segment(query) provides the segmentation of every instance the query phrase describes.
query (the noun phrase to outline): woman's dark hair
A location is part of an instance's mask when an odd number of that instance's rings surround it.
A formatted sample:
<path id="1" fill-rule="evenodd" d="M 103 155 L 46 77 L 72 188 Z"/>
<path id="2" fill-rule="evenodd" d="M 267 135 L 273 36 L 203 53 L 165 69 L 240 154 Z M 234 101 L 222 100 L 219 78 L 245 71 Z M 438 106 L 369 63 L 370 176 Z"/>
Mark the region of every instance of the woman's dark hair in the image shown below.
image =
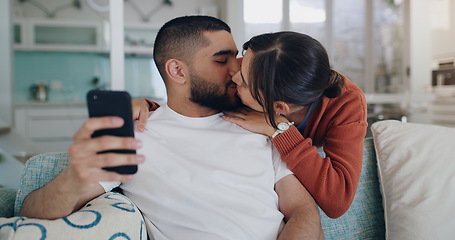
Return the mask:
<path id="1" fill-rule="evenodd" d="M 250 71 L 249 75 L 250 83 L 249 87 L 253 97 L 262 107 L 271 125 L 276 128 L 274 106 L 274 101 L 280 101 L 301 106 L 305 106 L 311 104 L 323 95 L 329 98 L 334 98 L 339 96 L 344 85 L 343 76 L 337 72 L 331 69 L 327 53 L 323 46 L 318 41 L 307 35 L 295 32 L 283 31 L 284 32 L 271 33 L 259 35 L 252 38 L 243 45 L 243 50 L 249 49 L 253 54 L 252 60 L 249 67 Z"/>

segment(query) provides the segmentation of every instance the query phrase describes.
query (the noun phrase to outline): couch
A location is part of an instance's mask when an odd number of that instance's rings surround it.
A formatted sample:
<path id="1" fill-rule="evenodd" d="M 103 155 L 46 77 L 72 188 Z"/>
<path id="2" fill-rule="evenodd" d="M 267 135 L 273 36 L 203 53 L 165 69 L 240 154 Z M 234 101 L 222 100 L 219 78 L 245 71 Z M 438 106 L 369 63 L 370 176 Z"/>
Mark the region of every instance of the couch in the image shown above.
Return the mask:
<path id="1" fill-rule="evenodd" d="M 147 239 L 146 229 L 144 220 L 140 212 L 134 204 L 125 196 L 117 192 L 108 192 L 94 199 L 88 203 L 78 211 L 64 218 L 53 220 L 32 219 L 19 216 L 21 206 L 24 199 L 30 192 L 43 186 L 49 182 L 65 168 L 69 165 L 69 159 L 67 153 L 47 153 L 33 156 L 26 162 L 24 170 L 21 177 L 18 190 L 6 189 L 0 189 L 0 240 L 25 239 L 118 239 Z"/>
<path id="2" fill-rule="evenodd" d="M 365 138 L 364 143 L 364 151 L 362 172 L 356 195 L 350 208 L 344 215 L 336 219 L 330 219 L 320 210 L 325 239 L 451 239 L 455 234 L 453 229 L 454 223 L 448 216 L 453 218 L 455 197 L 455 173 L 454 147 L 447 148 L 447 144 L 452 144 L 453 140 L 447 143 L 436 141 L 455 138 L 455 129 L 419 124 L 402 123 L 397 121 L 381 121 L 372 125 L 373 138 Z M 139 211 L 127 197 L 118 193 L 107 193 L 93 200 L 77 212 L 65 218 L 54 220 L 41 220 L 18 217 L 22 202 L 27 194 L 50 181 L 68 165 L 68 157 L 66 153 L 47 153 L 32 157 L 27 161 L 18 190 L 0 189 L 0 239 L 27 239 L 28 234 L 42 234 L 50 239 L 59 239 L 62 235 L 66 239 L 114 239 L 119 236 L 128 239 L 147 239 L 143 218 Z M 441 176 L 432 176 L 443 185 L 435 191 L 428 187 L 413 187 L 413 181 L 402 180 L 411 176 L 406 172 L 422 171 L 412 163 L 410 167 L 405 165 L 419 158 L 428 158 L 431 156 L 453 159 L 448 166 L 440 167 L 436 164 Z M 439 221 L 432 213 L 441 215 L 440 211 L 434 211 L 438 206 L 445 207 L 442 212 L 446 215 Z M 428 218 L 422 224 L 417 220 L 423 217 Z M 429 144 L 424 140 L 433 140 L 436 145 Z M 436 221 L 437 227 L 427 221 Z M 419 168 L 432 169 L 425 165 Z M 425 214 L 415 216 L 415 212 Z M 435 202 L 440 205 L 427 205 Z M 439 152 L 447 155 L 438 156 Z M 425 208 L 432 207 L 432 212 Z M 446 150 L 453 151 L 446 154 Z"/>

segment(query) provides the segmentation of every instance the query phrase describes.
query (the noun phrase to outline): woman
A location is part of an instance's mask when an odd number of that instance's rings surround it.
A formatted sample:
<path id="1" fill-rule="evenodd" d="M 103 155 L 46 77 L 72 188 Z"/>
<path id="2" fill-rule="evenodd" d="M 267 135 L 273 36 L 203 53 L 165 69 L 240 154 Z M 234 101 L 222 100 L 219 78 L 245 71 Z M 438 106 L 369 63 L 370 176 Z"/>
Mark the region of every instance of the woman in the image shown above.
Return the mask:
<path id="1" fill-rule="evenodd" d="M 355 195 L 361 172 L 363 152 L 363 140 L 366 133 L 367 124 L 366 117 L 367 113 L 365 98 L 360 88 L 339 73 L 331 69 L 326 51 L 318 41 L 304 34 L 293 32 L 279 32 L 256 36 L 242 46 L 245 52 L 241 69 L 232 79 L 237 85 L 238 94 L 244 104 L 250 108 L 243 108 L 235 112 L 226 112 L 224 119 L 234 123 L 250 131 L 269 136 L 281 155 L 282 160 L 286 162 L 302 183 L 312 195 L 322 210 L 331 218 L 341 217 L 349 208 Z M 321 157 L 316 147 L 322 147 L 327 157 Z M 137 101 L 135 105 L 140 106 L 144 101 Z"/>

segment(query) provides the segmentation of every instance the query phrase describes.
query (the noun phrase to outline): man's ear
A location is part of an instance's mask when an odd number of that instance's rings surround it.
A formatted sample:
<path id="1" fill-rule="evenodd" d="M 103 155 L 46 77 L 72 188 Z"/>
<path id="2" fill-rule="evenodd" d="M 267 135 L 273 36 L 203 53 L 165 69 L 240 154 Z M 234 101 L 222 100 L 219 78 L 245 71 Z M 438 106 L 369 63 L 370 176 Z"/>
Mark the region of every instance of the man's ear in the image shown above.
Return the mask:
<path id="1" fill-rule="evenodd" d="M 288 104 L 282 101 L 275 101 L 274 104 L 274 110 L 277 115 L 286 115 L 290 112 L 290 108 Z"/>
<path id="2" fill-rule="evenodd" d="M 166 63 L 165 67 L 167 75 L 168 75 L 170 80 L 175 82 L 179 84 L 185 84 L 186 82 L 186 64 L 183 62 L 179 60 L 175 59 L 169 59 Z"/>

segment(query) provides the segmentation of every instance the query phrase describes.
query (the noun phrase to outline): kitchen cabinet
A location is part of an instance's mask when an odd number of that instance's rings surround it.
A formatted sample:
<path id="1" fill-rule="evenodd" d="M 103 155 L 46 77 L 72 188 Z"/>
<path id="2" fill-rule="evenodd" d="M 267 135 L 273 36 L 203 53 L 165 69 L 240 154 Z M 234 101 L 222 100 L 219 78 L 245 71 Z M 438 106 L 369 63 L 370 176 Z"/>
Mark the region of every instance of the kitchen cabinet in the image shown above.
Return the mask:
<path id="1" fill-rule="evenodd" d="M 44 51 L 59 51 L 92 52 L 107 52 L 105 40 L 102 36 L 103 29 L 102 22 L 64 21 L 29 19 L 19 19 L 14 21 L 14 48 L 17 50 Z"/>
<path id="2" fill-rule="evenodd" d="M 15 107 L 15 129 L 22 135 L 38 147 L 44 152 L 66 152 L 69 146 L 73 141 L 73 135 L 82 125 L 84 121 L 88 118 L 88 114 L 85 104 L 31 103 L 23 103 Z"/>
<path id="3" fill-rule="evenodd" d="M 101 35 L 101 24 L 89 22 L 83 23 L 79 21 L 76 23 L 71 22 L 37 21 L 33 21 L 30 26 L 31 30 L 30 29 L 32 43 L 31 44 L 32 48 L 46 50 L 59 50 L 92 51 L 99 51 L 103 50 Z"/>
<path id="4" fill-rule="evenodd" d="M 105 34 L 108 29 L 108 24 L 104 24 L 99 21 L 86 22 L 80 21 L 70 21 L 68 20 L 62 21 L 38 19 L 16 19 L 13 24 L 14 40 L 14 49 L 26 51 L 54 51 L 59 52 L 63 51 L 70 52 L 89 52 L 108 53 L 110 43 L 109 34 Z M 151 56 L 153 53 L 153 46 L 155 38 L 160 26 L 152 24 L 125 24 L 125 53 L 132 55 L 142 55 Z"/>

